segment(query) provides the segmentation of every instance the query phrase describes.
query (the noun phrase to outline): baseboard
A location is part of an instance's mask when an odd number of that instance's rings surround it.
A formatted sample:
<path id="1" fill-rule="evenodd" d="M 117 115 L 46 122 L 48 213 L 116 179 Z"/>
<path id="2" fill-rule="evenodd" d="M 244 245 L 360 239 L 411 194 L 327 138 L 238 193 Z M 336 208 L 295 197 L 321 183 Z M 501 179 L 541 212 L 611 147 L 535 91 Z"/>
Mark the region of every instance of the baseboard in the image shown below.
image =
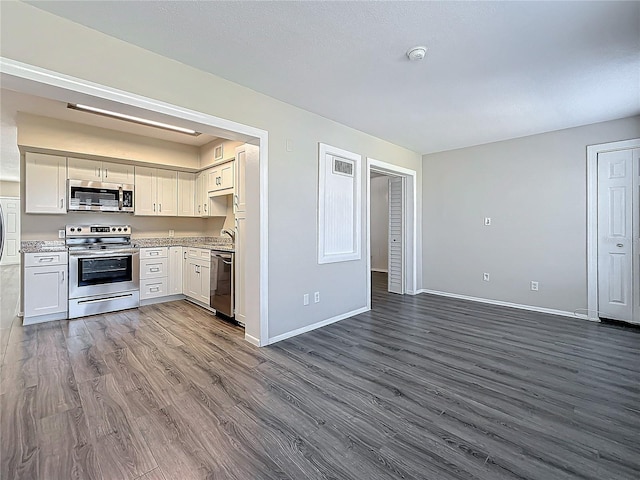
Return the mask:
<path id="1" fill-rule="evenodd" d="M 174 294 L 176 295 L 165 296 L 153 298 L 148 299 L 140 300 L 140 306 L 144 306 L 161 303 L 169 302 L 173 301 L 182 300 L 186 298 L 186 296 L 182 294 Z"/>
<path id="2" fill-rule="evenodd" d="M 371 268 L 372 273 L 373 272 L 388 273 L 388 270 L 386 269 Z"/>
<path id="3" fill-rule="evenodd" d="M 56 313 L 36 316 L 32 317 L 23 317 L 22 325 L 31 325 L 53 321 L 60 320 L 64 320 L 68 319 L 68 312 L 64 312 Z"/>
<path id="4" fill-rule="evenodd" d="M 260 340 L 250 335 L 245 333 L 245 340 L 255 346 L 260 347 Z"/>
<path id="5" fill-rule="evenodd" d="M 289 332 L 272 337 L 268 339 L 268 344 L 272 344 L 304 333 L 308 332 L 339 321 L 365 312 L 370 310 L 367 306 L 342 314 L 330 318 Z"/>
<path id="6" fill-rule="evenodd" d="M 472 301 L 482 303 L 519 309 L 541 313 L 556 315 L 580 319 L 592 321 L 600 321 L 591 319 L 586 315 L 572 312 L 527 305 L 483 298 L 451 293 L 426 289 L 422 289 L 417 292 L 453 298 Z"/>

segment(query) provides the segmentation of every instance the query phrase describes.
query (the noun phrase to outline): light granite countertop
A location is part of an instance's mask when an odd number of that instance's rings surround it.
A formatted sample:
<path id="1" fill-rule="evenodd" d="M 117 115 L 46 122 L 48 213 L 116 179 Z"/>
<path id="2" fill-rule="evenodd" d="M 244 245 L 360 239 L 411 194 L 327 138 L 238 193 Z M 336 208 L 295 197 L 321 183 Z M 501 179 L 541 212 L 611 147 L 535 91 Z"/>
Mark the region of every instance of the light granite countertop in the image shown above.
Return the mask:
<path id="1" fill-rule="evenodd" d="M 233 252 L 235 251 L 234 246 L 230 238 L 222 237 L 178 237 L 164 238 L 132 238 L 131 242 L 134 247 L 146 248 L 150 247 L 181 246 Z M 20 253 L 29 253 L 63 252 L 67 250 L 63 240 L 58 241 L 25 241 L 21 242 Z"/>

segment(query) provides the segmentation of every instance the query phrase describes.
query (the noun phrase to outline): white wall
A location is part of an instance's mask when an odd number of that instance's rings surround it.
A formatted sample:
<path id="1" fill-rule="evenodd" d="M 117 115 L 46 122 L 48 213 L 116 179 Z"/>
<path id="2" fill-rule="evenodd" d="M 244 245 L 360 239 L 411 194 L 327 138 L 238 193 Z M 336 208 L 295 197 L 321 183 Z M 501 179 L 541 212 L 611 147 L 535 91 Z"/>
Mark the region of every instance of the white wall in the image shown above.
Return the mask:
<path id="1" fill-rule="evenodd" d="M 375 271 L 388 271 L 388 245 L 389 207 L 388 201 L 389 191 L 389 176 L 379 176 L 371 178 L 371 198 L 370 202 L 371 222 L 370 233 L 371 237 L 371 269 Z"/>
<path id="2" fill-rule="evenodd" d="M 440 291 L 570 312 L 587 307 L 586 206 L 586 145 L 640 137 L 640 116 L 478 146 L 423 156 L 423 288 Z M 530 291 L 530 281 L 539 281 L 539 292 Z M 492 226 L 483 225 L 483 217 L 492 217 Z M 490 282 L 483 282 L 483 272 L 490 273 Z"/>
<path id="3" fill-rule="evenodd" d="M 269 265 L 269 338 L 279 335 L 367 306 L 366 284 L 368 275 L 365 249 L 361 260 L 334 264 L 317 265 L 317 224 L 318 142 L 324 142 L 369 157 L 415 170 L 421 186 L 421 155 L 297 108 L 228 81 L 115 39 L 19 2 L 2 2 L 0 52 L 5 57 L 117 88 L 263 129 L 269 131 L 269 211 L 268 215 Z M 303 294 L 320 290 L 321 303 L 303 306 Z M 287 139 L 293 145 L 292 152 L 285 148 Z M 367 214 L 363 202 L 362 219 Z M 364 163 L 361 178 L 365 178 Z"/>

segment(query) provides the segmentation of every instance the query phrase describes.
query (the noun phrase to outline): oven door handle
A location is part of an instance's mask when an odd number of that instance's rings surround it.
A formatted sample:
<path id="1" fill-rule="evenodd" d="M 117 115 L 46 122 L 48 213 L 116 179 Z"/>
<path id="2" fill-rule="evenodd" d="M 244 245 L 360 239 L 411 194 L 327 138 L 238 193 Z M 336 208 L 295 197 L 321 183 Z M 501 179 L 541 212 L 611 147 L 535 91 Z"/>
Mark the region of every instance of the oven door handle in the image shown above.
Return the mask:
<path id="1" fill-rule="evenodd" d="M 118 191 L 119 191 L 118 208 L 120 211 L 123 209 L 123 187 L 121 186 L 119 186 Z"/>
<path id="2" fill-rule="evenodd" d="M 77 252 L 70 251 L 69 254 L 71 256 L 81 258 L 91 258 L 114 257 L 120 257 L 124 256 L 137 255 L 139 254 L 139 250 L 135 249 L 129 250 L 112 250 L 101 252 Z"/>

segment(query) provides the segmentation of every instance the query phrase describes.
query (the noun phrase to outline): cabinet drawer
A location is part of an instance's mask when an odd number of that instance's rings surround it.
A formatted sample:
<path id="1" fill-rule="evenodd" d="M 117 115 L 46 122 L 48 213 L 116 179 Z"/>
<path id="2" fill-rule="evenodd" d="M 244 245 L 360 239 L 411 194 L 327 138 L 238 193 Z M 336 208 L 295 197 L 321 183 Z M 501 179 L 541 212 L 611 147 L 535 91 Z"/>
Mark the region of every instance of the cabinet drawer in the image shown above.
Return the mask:
<path id="1" fill-rule="evenodd" d="M 142 259 L 140 263 L 140 278 L 145 279 L 167 277 L 168 275 L 168 258 L 158 258 L 156 259 Z"/>
<path id="2" fill-rule="evenodd" d="M 46 252 L 41 253 L 28 253 L 24 254 L 24 267 L 42 266 L 51 265 L 60 265 L 67 264 L 68 262 L 67 252 Z"/>
<path id="3" fill-rule="evenodd" d="M 155 247 L 153 248 L 140 248 L 140 259 L 151 258 L 168 258 L 168 247 Z"/>
<path id="4" fill-rule="evenodd" d="M 187 256 L 190 258 L 194 258 L 198 259 L 203 260 L 206 262 L 210 262 L 210 250 L 206 249 L 192 248 L 188 248 L 187 251 Z"/>
<path id="5" fill-rule="evenodd" d="M 140 299 L 147 299 L 165 296 L 169 295 L 168 290 L 168 282 L 167 278 L 161 278 L 157 279 L 146 279 L 140 281 Z"/>

